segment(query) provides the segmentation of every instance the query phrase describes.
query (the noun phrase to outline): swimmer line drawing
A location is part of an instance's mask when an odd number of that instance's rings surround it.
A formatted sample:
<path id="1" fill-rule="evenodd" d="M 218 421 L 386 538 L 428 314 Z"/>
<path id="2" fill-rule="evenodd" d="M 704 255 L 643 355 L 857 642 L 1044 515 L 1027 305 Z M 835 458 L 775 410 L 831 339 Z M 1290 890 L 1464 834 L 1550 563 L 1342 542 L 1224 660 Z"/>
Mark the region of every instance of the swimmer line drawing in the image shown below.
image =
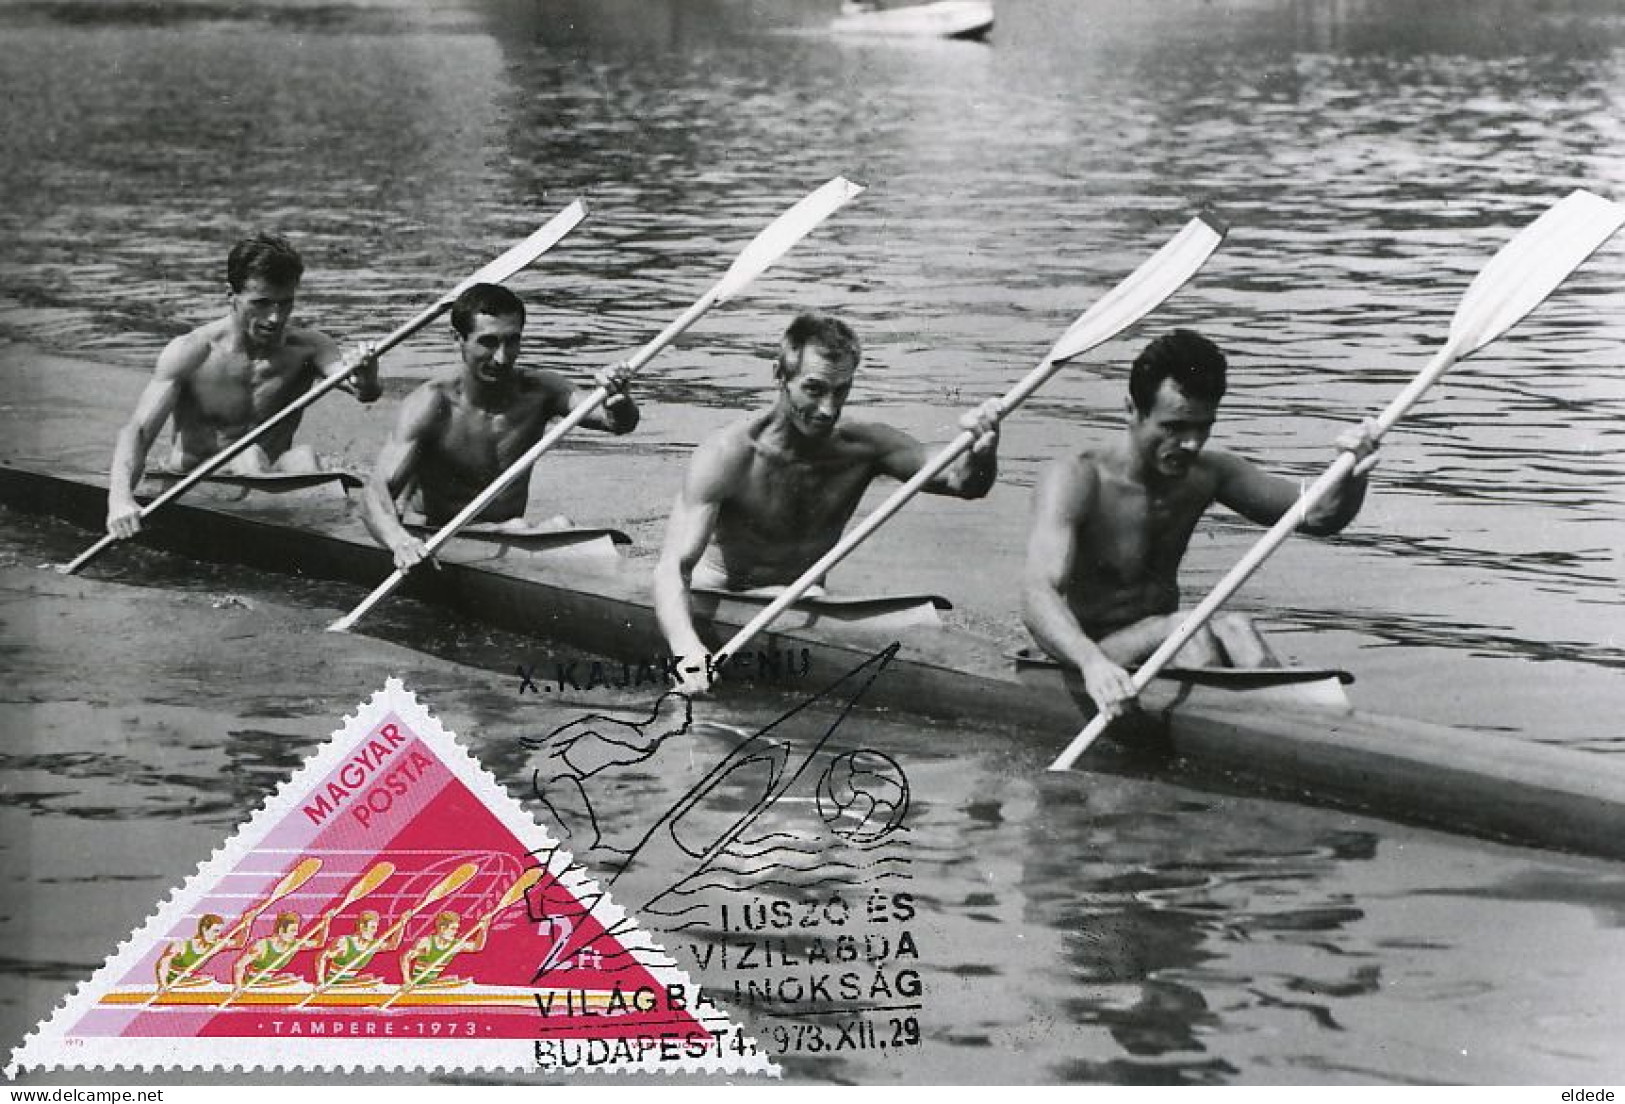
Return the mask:
<path id="1" fill-rule="evenodd" d="M 545 806 L 564 837 L 583 851 L 598 847 L 602 840 L 599 822 L 582 781 L 611 770 L 648 761 L 667 740 L 689 734 L 692 728 L 692 704 L 687 696 L 675 691 L 666 693 L 653 704 L 647 721 L 626 721 L 600 713 L 586 714 L 558 727 L 543 737 L 520 740 L 524 748 L 543 751 L 542 762 L 532 771 L 532 791 Z M 578 818 L 569 811 L 572 803 L 581 814 Z M 573 824 L 580 818 L 586 824 Z"/>
<path id="2" fill-rule="evenodd" d="M 758 821 L 828 754 L 830 743 L 873 682 L 882 675 L 901 647 L 894 643 L 873 655 L 738 743 L 696 784 L 654 822 L 607 881 L 610 888 L 628 882 L 635 875 L 661 872 L 661 885 L 648 895 L 638 894 L 637 913 L 671 916 L 685 910 L 681 900 L 686 890 L 715 867 Z M 711 798 L 725 786 L 734 786 L 753 796 L 741 812 L 720 824 L 703 824 L 701 815 Z M 836 789 L 847 803 L 858 801 L 847 775 L 844 784 L 825 781 L 838 766 L 859 754 L 885 757 L 876 752 L 847 752 L 835 757 L 819 777 L 819 787 L 833 803 Z M 907 807 L 907 784 L 900 768 L 886 758 L 895 770 L 899 790 L 893 810 L 899 823 Z M 812 707 L 821 705 L 837 711 L 827 724 Z M 832 812 L 823 821 L 833 829 L 840 821 L 840 814 Z M 897 826 L 892 823 L 874 834 L 876 841 Z"/>

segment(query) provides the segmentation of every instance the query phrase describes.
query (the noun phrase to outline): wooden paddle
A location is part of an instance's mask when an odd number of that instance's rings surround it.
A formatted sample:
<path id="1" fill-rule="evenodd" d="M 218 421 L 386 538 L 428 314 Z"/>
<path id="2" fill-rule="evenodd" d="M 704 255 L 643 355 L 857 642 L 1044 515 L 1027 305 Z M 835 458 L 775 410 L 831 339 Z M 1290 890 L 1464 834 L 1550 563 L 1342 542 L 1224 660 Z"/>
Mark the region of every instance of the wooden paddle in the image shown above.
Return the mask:
<path id="1" fill-rule="evenodd" d="M 479 867 L 474 863 L 464 863 L 453 870 L 427 891 L 419 901 L 368 947 L 361 957 L 373 954 L 386 945 L 418 912 L 459 889 L 476 875 Z M 340 970 L 314 989 L 294 1010 L 303 1008 L 318 996 L 342 980 L 355 970 L 352 966 Z"/>
<path id="2" fill-rule="evenodd" d="M 192 965 L 184 969 L 168 982 L 160 985 L 146 1004 L 150 1005 L 189 977 L 199 968 L 205 964 L 220 950 L 230 944 L 245 926 L 272 904 L 296 890 L 316 874 L 323 864 L 320 859 L 312 857 L 303 860 L 282 877 L 255 909 L 242 915 L 232 927 Z"/>
<path id="3" fill-rule="evenodd" d="M 413 989 L 433 970 L 462 950 L 474 932 L 491 923 L 496 916 L 520 900 L 528 890 L 540 880 L 546 871 L 539 866 L 528 869 L 512 883 L 499 900 L 496 906 L 478 921 L 470 931 L 470 936 L 464 936 L 433 958 L 427 965 L 420 967 L 415 977 L 409 980 L 380 1007 L 380 1011 L 388 1009 L 399 999 Z"/>
<path id="4" fill-rule="evenodd" d="M 470 276 L 430 306 L 375 345 L 375 354 L 378 358 L 447 311 L 463 291 L 477 283 L 502 283 L 537 259 L 577 226 L 589 214 L 585 201 L 578 199 L 537 231 Z M 143 520 L 187 491 L 251 446 L 278 424 L 298 413 L 349 378 L 353 368 L 326 378 L 238 440 L 221 450 L 140 509 L 139 516 Z M 119 539 L 108 533 L 69 563 L 56 569 L 63 574 L 73 574 Z"/>
<path id="5" fill-rule="evenodd" d="M 738 293 L 830 215 L 864 190 L 839 176 L 814 191 L 769 225 L 746 247 L 720 281 L 626 363 L 634 374 L 708 311 Z M 608 398 L 608 390 L 598 386 L 573 408 L 424 545 L 429 557 L 485 509 L 497 495 L 528 472 L 537 460 Z M 408 574 L 398 568 L 348 614 L 329 625 L 328 631 L 347 631 L 370 610 L 395 590 Z"/>
<path id="6" fill-rule="evenodd" d="M 393 863 L 385 861 L 376 864 L 353 883 L 343 899 L 335 906 L 327 911 L 305 934 L 296 940 L 294 954 L 298 953 L 329 925 L 336 916 L 351 904 L 375 890 L 394 873 L 396 868 Z M 273 968 L 265 968 L 248 977 L 243 986 L 236 988 L 219 1007 L 223 1009 L 231 1004 L 244 992 L 265 977 L 277 971 Z"/>
<path id="7" fill-rule="evenodd" d="M 1224 238 L 1227 228 L 1209 214 L 1192 219 L 1169 242 L 1074 322 L 1036 367 L 1000 400 L 1000 422 L 1013 411 L 1070 360 L 1118 335 L 1162 303 L 1193 277 Z M 717 665 L 721 666 L 800 598 L 975 442 L 976 434 L 964 430 L 886 500 L 732 637 L 718 654 Z"/>
<path id="8" fill-rule="evenodd" d="M 1579 189 L 1548 210 L 1501 249 L 1471 283 L 1453 317 L 1447 341 L 1422 370 L 1376 419 L 1371 435 L 1374 442 L 1387 432 L 1451 366 L 1502 336 L 1549 296 L 1566 278 L 1625 223 L 1625 207 Z M 1308 511 L 1343 480 L 1357 463 L 1354 453 L 1344 452 L 1245 556 L 1132 676 L 1136 691 L 1141 691 L 1281 543 L 1302 523 Z M 1056 771 L 1069 769 L 1107 727 L 1106 714 L 1100 713 L 1072 740 L 1049 768 Z"/>

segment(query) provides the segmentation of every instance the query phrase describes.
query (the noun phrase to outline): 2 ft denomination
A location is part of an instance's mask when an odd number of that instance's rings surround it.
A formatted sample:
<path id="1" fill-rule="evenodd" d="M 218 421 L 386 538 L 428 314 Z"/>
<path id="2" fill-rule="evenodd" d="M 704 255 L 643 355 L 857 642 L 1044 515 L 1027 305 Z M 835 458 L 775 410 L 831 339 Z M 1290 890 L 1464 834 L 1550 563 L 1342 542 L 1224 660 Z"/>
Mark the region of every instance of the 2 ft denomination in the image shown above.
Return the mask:
<path id="1" fill-rule="evenodd" d="M 918 1046 L 922 1039 L 916 1017 L 890 1017 L 880 1024 L 860 1017 L 825 1025 L 814 1024 L 777 1025 L 771 1030 L 775 1054 L 803 1053 L 808 1054 L 863 1050 L 880 1051 Z"/>

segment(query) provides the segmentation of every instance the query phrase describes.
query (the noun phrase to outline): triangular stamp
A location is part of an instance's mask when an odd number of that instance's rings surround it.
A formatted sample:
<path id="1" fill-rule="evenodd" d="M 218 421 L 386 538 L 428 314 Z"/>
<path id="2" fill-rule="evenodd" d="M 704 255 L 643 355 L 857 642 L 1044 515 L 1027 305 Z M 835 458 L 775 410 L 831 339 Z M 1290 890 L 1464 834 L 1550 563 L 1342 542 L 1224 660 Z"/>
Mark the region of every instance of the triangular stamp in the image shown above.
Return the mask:
<path id="1" fill-rule="evenodd" d="M 580 868 L 396 679 L 391 679 L 12 1055 L 7 1073 L 23 1069 L 207 1069 L 684 1072 L 777 1074 L 767 1057 Z"/>

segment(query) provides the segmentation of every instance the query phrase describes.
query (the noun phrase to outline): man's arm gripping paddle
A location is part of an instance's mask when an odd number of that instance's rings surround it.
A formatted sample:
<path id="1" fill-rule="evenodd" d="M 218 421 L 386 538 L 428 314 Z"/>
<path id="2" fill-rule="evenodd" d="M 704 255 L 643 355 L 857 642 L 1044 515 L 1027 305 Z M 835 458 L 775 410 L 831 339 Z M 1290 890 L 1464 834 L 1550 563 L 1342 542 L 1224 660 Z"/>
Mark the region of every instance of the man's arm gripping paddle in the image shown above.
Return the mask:
<path id="1" fill-rule="evenodd" d="M 459 889 L 479 872 L 475 863 L 464 863 L 454 869 L 428 890 L 415 905 L 399 917 L 396 922 L 377 939 L 367 946 L 364 953 L 375 953 L 405 927 L 418 912 Z M 340 969 L 312 991 L 294 1010 L 301 1009 L 355 971 L 353 966 Z"/>
<path id="2" fill-rule="evenodd" d="M 1472 282 L 1455 312 L 1447 341 L 1409 385 L 1373 421 L 1369 436 L 1375 444 L 1451 366 L 1502 336 L 1553 292 L 1566 278 L 1625 223 L 1625 207 L 1584 191 L 1576 191 L 1547 211 L 1499 251 Z M 1298 500 L 1132 676 L 1136 692 L 1141 691 L 1281 543 L 1302 523 L 1307 512 L 1327 495 L 1356 467 L 1355 454 L 1344 451 Z M 1108 726 L 1106 715 L 1100 712 L 1051 765 L 1051 770 L 1068 770 Z"/>
<path id="3" fill-rule="evenodd" d="M 1040 363 L 999 401 L 1001 421 L 1035 392 L 1068 361 L 1114 337 L 1144 317 L 1183 286 L 1196 273 L 1222 241 L 1227 227 L 1206 213 L 1192 220 L 1154 255 L 1097 302 L 1070 326 Z M 975 443 L 976 434 L 966 429 L 934 457 L 730 639 L 719 654 L 718 665 L 744 647 L 920 491 Z"/>
<path id="4" fill-rule="evenodd" d="M 626 364 L 628 373 L 635 373 L 712 308 L 734 296 L 829 216 L 864 189 L 838 176 L 807 196 L 762 231 L 740 254 L 726 274 L 683 314 L 635 354 Z M 527 472 L 537 460 L 608 398 L 609 391 L 600 385 L 575 406 L 424 545 L 430 557 L 466 525 L 478 516 L 496 496 Z M 348 631 L 356 622 L 397 588 L 408 574 L 398 568 L 345 616 L 331 624 L 328 631 Z"/>
<path id="5" fill-rule="evenodd" d="M 377 863 L 353 883 L 342 900 L 319 918 L 305 934 L 297 938 L 295 944 L 296 950 L 302 949 L 314 941 L 318 935 L 326 931 L 332 920 L 346 907 L 375 890 L 395 872 L 395 865 L 387 861 Z M 272 969 L 262 969 L 247 979 L 242 987 L 234 990 L 219 1007 L 223 1008 L 229 1005 L 260 980 L 276 971 Z"/>
<path id="6" fill-rule="evenodd" d="M 301 950 L 317 940 L 317 936 L 324 934 L 334 918 L 347 907 L 375 890 L 394 873 L 396 868 L 392 862 L 378 862 L 351 885 L 344 898 L 317 920 L 303 936 L 298 937 L 295 944 L 296 950 Z M 219 1007 L 223 1009 L 233 1003 L 246 991 L 277 970 L 268 968 L 257 971 L 247 979 L 241 988 L 235 989 Z"/>
<path id="7" fill-rule="evenodd" d="M 421 965 L 414 978 L 403 978 L 404 985 L 380 1007 L 380 1012 L 387 1009 L 418 986 L 431 972 L 442 965 L 467 945 L 474 933 L 491 924 L 496 916 L 519 901 L 547 872 L 543 867 L 532 867 L 523 872 L 507 889 L 494 907 L 470 929 L 470 936 L 461 936 L 450 947 L 436 955 L 425 965 Z"/>
<path id="8" fill-rule="evenodd" d="M 503 283 L 549 250 L 588 216 L 588 208 L 584 200 L 577 200 L 534 233 L 505 252 L 374 346 L 375 360 L 450 309 L 462 291 L 476 283 Z M 201 464 L 139 511 L 142 520 L 177 498 L 257 442 L 274 427 L 349 380 L 354 368 L 329 376 L 254 429 Z M 59 573 L 73 574 L 118 539 L 109 533 L 69 563 L 58 568 Z"/>
<path id="9" fill-rule="evenodd" d="M 240 931 L 272 904 L 296 890 L 317 873 L 323 864 L 320 859 L 312 857 L 305 859 L 284 875 L 255 908 L 243 914 L 233 926 L 191 966 L 181 971 L 168 982 L 159 986 L 147 1002 L 149 1006 L 176 986 L 183 982 L 211 959 L 218 951 L 231 943 Z"/>

